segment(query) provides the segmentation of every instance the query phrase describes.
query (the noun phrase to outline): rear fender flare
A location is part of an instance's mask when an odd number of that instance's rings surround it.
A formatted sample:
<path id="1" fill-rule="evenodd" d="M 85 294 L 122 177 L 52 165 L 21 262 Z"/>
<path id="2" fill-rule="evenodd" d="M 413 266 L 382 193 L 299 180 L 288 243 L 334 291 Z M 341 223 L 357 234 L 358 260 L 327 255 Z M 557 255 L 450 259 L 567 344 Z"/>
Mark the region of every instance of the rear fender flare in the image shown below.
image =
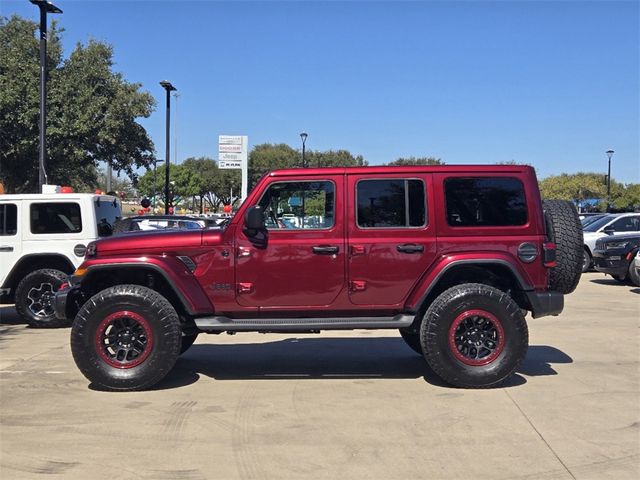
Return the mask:
<path id="1" fill-rule="evenodd" d="M 406 309 L 411 312 L 418 312 L 428 296 L 438 284 L 445 274 L 453 269 L 463 266 L 480 266 L 497 265 L 501 267 L 506 267 L 513 275 L 517 282 L 520 289 L 524 291 L 530 291 L 534 289 L 533 285 L 527 281 L 523 272 L 519 270 L 515 261 L 510 257 L 502 255 L 489 259 L 485 257 L 481 258 L 468 257 L 460 258 L 453 260 L 443 259 L 423 277 L 409 297 L 405 305 Z"/>

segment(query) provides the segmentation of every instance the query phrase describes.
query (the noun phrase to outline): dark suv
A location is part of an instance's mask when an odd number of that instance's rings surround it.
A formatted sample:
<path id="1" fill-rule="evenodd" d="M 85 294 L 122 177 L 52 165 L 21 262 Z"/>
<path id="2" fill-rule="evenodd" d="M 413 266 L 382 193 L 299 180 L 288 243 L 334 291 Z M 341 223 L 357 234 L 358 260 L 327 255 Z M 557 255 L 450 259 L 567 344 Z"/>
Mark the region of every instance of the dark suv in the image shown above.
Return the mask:
<path id="1" fill-rule="evenodd" d="M 597 239 L 593 256 L 595 269 L 600 272 L 611 275 L 615 279 L 621 282 L 630 281 L 635 285 L 640 286 L 640 281 L 633 264 L 633 260 L 640 246 L 640 234 L 617 235 L 612 235 Z"/>
<path id="2" fill-rule="evenodd" d="M 312 333 L 322 330 L 367 329 L 397 329 L 410 347 L 420 354 L 443 380 L 460 387 L 486 387 L 498 385 L 514 372 L 526 354 L 528 343 L 526 311 L 534 318 L 561 313 L 564 294 L 574 291 L 581 275 L 583 240 L 576 207 L 565 201 L 541 201 L 534 169 L 526 166 L 433 166 L 425 167 L 373 167 L 276 170 L 261 179 L 228 225 L 218 229 L 131 234 L 90 243 L 85 261 L 56 296 L 57 315 L 74 319 L 70 345 L 79 370 L 96 386 L 116 390 L 145 389 L 162 379 L 199 333 L 268 332 Z"/>

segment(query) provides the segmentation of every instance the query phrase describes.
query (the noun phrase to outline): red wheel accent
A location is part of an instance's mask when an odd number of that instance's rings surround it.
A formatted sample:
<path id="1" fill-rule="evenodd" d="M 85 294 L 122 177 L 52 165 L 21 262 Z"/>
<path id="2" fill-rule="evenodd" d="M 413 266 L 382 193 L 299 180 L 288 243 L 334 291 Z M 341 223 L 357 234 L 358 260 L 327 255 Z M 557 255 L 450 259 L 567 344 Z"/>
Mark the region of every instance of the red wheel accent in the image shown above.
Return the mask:
<path id="1" fill-rule="evenodd" d="M 112 367 L 123 369 L 133 368 L 146 360 L 153 348 L 153 336 L 151 327 L 146 319 L 137 313 L 129 311 L 119 311 L 111 314 L 102 320 L 97 329 L 95 339 L 96 349 L 102 359 Z"/>
<path id="2" fill-rule="evenodd" d="M 496 316 L 486 310 L 476 309 L 465 311 L 456 317 L 449 330 L 449 347 L 455 358 L 466 365 L 475 366 L 481 366 L 490 364 L 503 352 L 505 341 L 504 329 Z"/>

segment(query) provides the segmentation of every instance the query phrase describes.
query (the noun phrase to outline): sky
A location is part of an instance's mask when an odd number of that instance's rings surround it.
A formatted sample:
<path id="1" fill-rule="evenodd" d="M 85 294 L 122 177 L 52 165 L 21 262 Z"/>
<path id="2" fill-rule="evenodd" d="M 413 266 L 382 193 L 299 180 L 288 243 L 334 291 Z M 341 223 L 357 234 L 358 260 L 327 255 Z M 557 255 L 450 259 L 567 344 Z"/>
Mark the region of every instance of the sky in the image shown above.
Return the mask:
<path id="1" fill-rule="evenodd" d="M 262 143 L 285 143 L 301 149 L 300 131 L 308 132 L 306 147 L 312 150 L 345 149 L 375 165 L 410 156 L 433 156 L 451 164 L 493 163 L 513 160 L 535 166 L 539 177 L 582 171 L 607 172 L 607 150 L 613 149 L 612 178 L 625 183 L 640 183 L 640 1 L 482 1 L 348 2 L 103 1 L 53 0 L 65 12 L 55 17 L 64 29 L 63 40 L 66 53 L 92 38 L 113 44 L 115 69 L 131 82 L 138 82 L 157 99 L 158 107 L 150 118 L 140 120 L 153 138 L 159 158 L 165 157 L 165 94 L 158 81 L 168 79 L 178 88 L 179 98 L 172 105 L 172 127 L 177 135 L 178 162 L 195 155 L 217 159 L 218 134 L 248 135 L 250 147 Z M 20 15 L 37 21 L 38 9 L 26 0 L 0 0 L 0 16 Z"/>

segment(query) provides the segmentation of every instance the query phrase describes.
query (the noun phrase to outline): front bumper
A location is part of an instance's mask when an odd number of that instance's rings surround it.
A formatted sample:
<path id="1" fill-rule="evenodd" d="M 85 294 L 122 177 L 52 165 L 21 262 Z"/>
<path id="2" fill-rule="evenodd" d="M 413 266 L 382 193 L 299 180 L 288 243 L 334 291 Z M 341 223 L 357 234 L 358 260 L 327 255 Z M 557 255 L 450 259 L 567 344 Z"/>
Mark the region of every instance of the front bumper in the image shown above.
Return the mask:
<path id="1" fill-rule="evenodd" d="M 598 255 L 598 252 L 594 252 L 594 256 L 593 258 L 595 270 L 606 274 L 624 277 L 627 275 L 627 271 L 629 267 L 629 262 L 627 260 L 625 255 L 619 255 L 615 256 L 609 255 Z M 616 257 L 618 258 L 611 258 Z"/>
<path id="2" fill-rule="evenodd" d="M 79 304 L 82 296 L 79 286 L 68 286 L 63 289 L 55 293 L 53 305 L 56 318 L 73 320 L 81 304 Z"/>
<path id="3" fill-rule="evenodd" d="M 564 306 L 564 296 L 561 292 L 550 291 L 548 292 L 525 292 L 529 301 L 533 318 L 539 318 L 545 316 L 551 315 L 555 316 L 560 314 L 563 310 Z"/>

